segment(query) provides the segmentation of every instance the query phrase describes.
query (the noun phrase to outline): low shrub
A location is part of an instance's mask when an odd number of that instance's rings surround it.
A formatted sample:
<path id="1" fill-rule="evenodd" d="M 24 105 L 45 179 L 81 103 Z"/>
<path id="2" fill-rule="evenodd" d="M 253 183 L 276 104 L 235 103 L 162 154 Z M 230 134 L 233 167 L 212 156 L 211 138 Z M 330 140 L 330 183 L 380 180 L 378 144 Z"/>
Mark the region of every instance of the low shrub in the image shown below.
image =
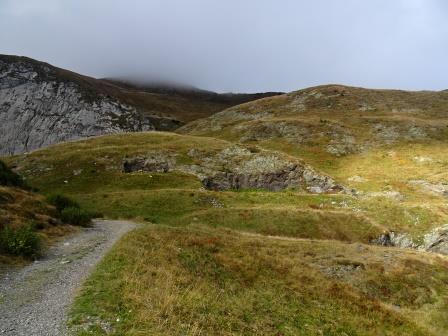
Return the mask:
<path id="1" fill-rule="evenodd" d="M 61 211 L 60 216 L 61 220 L 65 223 L 74 225 L 83 226 L 85 227 L 90 225 L 91 224 L 92 214 L 78 207 L 66 207 Z"/>
<path id="2" fill-rule="evenodd" d="M 37 256 L 39 252 L 41 247 L 41 243 L 40 239 L 38 235 L 34 230 L 33 225 L 27 225 L 17 229 L 13 229 L 8 226 L 4 227 L 0 232 L 0 252 L 7 254 L 18 256 L 28 257 L 29 258 Z"/>
<path id="3" fill-rule="evenodd" d="M 23 187 L 21 188 L 26 187 L 26 185 L 23 180 L 21 176 L 12 171 L 4 162 L 0 160 L 0 185 L 6 186 Z"/>
<path id="4" fill-rule="evenodd" d="M 82 209 L 78 203 L 70 198 L 64 195 L 58 194 L 54 194 L 47 197 L 49 203 L 56 207 L 57 212 L 59 217 L 64 223 L 69 224 L 81 226 L 89 226 L 91 223 L 91 219 L 97 217 L 102 217 L 101 213 L 92 213 Z"/>
<path id="5" fill-rule="evenodd" d="M 59 194 L 53 194 L 49 196 L 48 195 L 47 199 L 50 204 L 56 207 L 56 210 L 60 213 L 66 208 L 76 208 L 80 209 L 80 207 L 78 203 L 70 198 L 66 196 Z"/>

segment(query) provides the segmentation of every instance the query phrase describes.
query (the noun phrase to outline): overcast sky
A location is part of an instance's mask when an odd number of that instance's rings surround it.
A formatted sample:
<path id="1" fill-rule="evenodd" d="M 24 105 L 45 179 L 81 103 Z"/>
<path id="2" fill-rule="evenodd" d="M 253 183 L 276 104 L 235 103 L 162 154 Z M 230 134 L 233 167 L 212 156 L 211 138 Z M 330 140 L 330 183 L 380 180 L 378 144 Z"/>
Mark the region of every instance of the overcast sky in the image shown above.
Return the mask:
<path id="1" fill-rule="evenodd" d="M 24 55 L 94 77 L 138 76 L 142 78 L 177 81 L 212 90 L 240 92 L 271 91 L 290 91 L 319 84 L 336 83 L 368 87 L 414 89 L 448 89 L 448 0 L 181 0 L 0 0 L 0 53 Z"/>

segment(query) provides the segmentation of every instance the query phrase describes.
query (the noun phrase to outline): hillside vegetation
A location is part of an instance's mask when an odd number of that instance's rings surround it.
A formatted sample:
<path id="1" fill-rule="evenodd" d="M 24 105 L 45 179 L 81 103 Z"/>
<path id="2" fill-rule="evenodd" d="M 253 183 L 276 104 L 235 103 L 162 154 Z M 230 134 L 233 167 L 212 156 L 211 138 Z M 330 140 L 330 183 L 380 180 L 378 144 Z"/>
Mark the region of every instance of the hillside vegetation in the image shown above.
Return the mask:
<path id="1" fill-rule="evenodd" d="M 12 171 L 4 162 L 0 160 L 0 271 L 16 263 L 22 264 L 27 259 L 33 259 L 41 256 L 45 249 L 60 238 L 76 231 L 74 226 L 89 226 L 94 215 L 80 207 L 78 203 L 67 197 L 60 194 L 51 194 L 46 197 L 38 193 L 30 187 L 20 175 Z"/>
<path id="2" fill-rule="evenodd" d="M 57 214 L 52 206 L 47 202 L 46 198 L 32 191 L 24 181 L 21 176 L 9 169 L 6 164 L 0 161 L 0 273 L 4 265 L 10 265 L 16 263 L 22 263 L 22 259 L 16 257 L 35 257 L 40 251 L 43 246 L 64 235 L 74 231 L 73 227 L 66 225 L 62 227 L 57 219 Z"/>
<path id="3" fill-rule="evenodd" d="M 444 335 L 448 328 L 443 317 L 447 312 L 448 265 L 446 257 L 413 250 L 370 245 L 371 241 L 387 231 L 407 232 L 416 241 L 430 230 L 445 223 L 447 214 L 442 196 L 433 195 L 428 206 L 417 203 L 419 193 L 415 191 L 413 200 L 399 201 L 384 194 L 356 196 L 321 171 L 332 172 L 321 165 L 316 169 L 308 166 L 293 152 L 270 151 L 253 144 L 239 144 L 216 138 L 155 132 L 104 136 L 63 144 L 6 159 L 31 185 L 46 194 L 59 193 L 68 195 L 89 211 L 100 213 L 109 218 L 134 218 L 144 223 L 141 228 L 125 237 L 101 264 L 85 285 L 73 308 L 71 325 L 81 334 L 152 335 L 235 335 L 345 335 Z M 239 182 L 223 189 L 215 189 L 207 182 L 216 177 L 231 177 Z M 285 167 L 292 169 L 294 178 L 284 178 Z M 244 188 L 254 181 L 267 188 Z M 280 187 L 270 190 L 268 180 Z"/>

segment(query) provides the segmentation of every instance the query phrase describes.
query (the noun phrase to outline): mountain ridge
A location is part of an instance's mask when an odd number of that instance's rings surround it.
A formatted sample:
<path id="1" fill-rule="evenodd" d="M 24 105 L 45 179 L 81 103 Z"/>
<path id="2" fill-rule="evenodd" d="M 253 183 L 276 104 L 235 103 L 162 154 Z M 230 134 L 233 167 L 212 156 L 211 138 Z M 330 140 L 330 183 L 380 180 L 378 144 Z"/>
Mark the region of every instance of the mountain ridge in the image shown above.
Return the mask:
<path id="1" fill-rule="evenodd" d="M 115 83 L 86 76 L 23 56 L 0 55 L 0 154 L 13 154 L 29 151 L 59 142 L 97 135 L 114 133 L 155 130 L 170 131 L 189 121 L 204 117 L 241 102 L 274 94 L 247 95 L 225 96 L 221 99 L 219 94 L 202 91 L 199 96 L 181 94 L 175 90 L 160 89 L 156 92 L 143 91 L 135 87 L 125 88 Z"/>

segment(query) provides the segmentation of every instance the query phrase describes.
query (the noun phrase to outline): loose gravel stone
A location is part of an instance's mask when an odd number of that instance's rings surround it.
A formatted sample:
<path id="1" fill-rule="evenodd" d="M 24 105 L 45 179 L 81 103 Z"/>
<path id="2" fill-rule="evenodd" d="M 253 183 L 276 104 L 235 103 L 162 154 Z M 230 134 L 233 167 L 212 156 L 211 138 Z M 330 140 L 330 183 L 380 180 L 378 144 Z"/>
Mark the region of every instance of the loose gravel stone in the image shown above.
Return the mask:
<path id="1" fill-rule="evenodd" d="M 79 234 L 51 248 L 43 258 L 19 270 L 12 270 L 0 277 L 0 335 L 29 336 L 62 336 L 70 334 L 66 325 L 67 319 L 67 311 L 77 290 L 90 273 L 94 265 L 98 263 L 105 254 L 122 235 L 135 227 L 135 223 L 124 221 L 96 220 L 92 228 L 83 229 Z"/>

